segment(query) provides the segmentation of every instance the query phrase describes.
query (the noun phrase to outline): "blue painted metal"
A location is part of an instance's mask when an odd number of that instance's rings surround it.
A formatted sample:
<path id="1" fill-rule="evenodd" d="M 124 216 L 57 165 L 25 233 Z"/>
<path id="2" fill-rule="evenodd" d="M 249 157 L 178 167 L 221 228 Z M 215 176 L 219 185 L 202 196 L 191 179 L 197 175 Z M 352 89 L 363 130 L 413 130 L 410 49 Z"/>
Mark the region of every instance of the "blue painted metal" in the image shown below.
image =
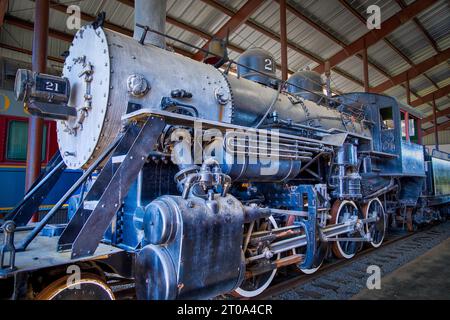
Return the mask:
<path id="1" fill-rule="evenodd" d="M 316 261 L 316 257 L 320 254 L 317 250 L 317 238 L 318 234 L 317 219 L 317 207 L 318 209 L 317 193 L 313 185 L 300 185 L 287 189 L 280 185 L 276 184 L 266 185 L 268 184 L 258 184 L 257 186 L 259 191 L 266 195 L 267 202 L 269 207 L 284 208 L 288 210 L 301 211 L 308 211 L 308 218 L 299 217 L 295 217 L 294 224 L 301 226 L 307 238 L 307 245 L 305 258 L 299 267 L 303 269 L 309 269 L 313 267 Z M 285 221 L 288 217 L 285 215 L 274 215 L 275 219 Z"/>
<path id="2" fill-rule="evenodd" d="M 296 217 L 295 223 L 302 226 L 305 231 L 305 233 L 307 240 L 307 245 L 305 258 L 299 268 L 306 269 L 314 268 L 314 264 L 316 256 L 316 241 L 317 237 L 316 233 L 317 225 L 317 195 L 315 190 L 312 185 L 300 185 L 296 188 L 295 192 L 301 195 L 301 199 L 303 200 L 305 195 L 307 198 L 307 204 L 308 218 Z M 303 204 L 301 208 L 304 208 Z"/>
<path id="3" fill-rule="evenodd" d="M 53 224 L 49 225 L 46 225 L 43 229 L 40 234 L 41 236 L 50 237 L 56 237 L 61 235 L 66 226 L 66 224 Z"/>
<path id="4" fill-rule="evenodd" d="M 432 168 L 432 173 L 434 188 L 434 196 L 441 196 L 450 195 L 450 160 L 446 159 L 446 160 L 434 156 L 431 158 Z"/>
<path id="5" fill-rule="evenodd" d="M 425 177 L 424 154 L 424 147 L 420 145 L 413 143 L 402 141 L 401 148 L 401 156 L 400 160 L 402 164 L 402 174 L 405 175 L 419 177 Z"/>
<path id="6" fill-rule="evenodd" d="M 9 212 L 15 205 L 21 201 L 24 195 L 25 172 L 25 168 L 4 167 L 0 169 L 0 181 L 2 181 L 2 185 L 7 186 L 7 187 L 2 188 L 0 195 L 0 214 Z M 81 175 L 81 170 L 74 170 L 66 169 L 53 189 L 44 200 L 43 205 L 48 207 L 40 208 L 45 211 L 46 211 L 61 198 L 64 193 Z"/>

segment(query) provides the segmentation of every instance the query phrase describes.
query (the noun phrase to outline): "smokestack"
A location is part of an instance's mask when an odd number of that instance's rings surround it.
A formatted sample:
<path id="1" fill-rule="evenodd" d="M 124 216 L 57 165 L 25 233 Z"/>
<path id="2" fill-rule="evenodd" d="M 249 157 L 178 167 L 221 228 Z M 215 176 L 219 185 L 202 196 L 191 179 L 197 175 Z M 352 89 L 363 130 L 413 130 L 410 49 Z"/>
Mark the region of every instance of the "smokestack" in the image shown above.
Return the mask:
<path id="1" fill-rule="evenodd" d="M 135 22 L 134 33 L 133 38 L 139 41 L 144 30 L 142 28 L 136 27 L 136 24 L 139 24 L 147 26 L 154 30 L 165 33 L 166 12 L 167 0 L 135 0 Z M 166 48 L 165 38 L 162 36 L 148 31 L 146 38 L 145 43 L 154 45 L 164 49 Z"/>

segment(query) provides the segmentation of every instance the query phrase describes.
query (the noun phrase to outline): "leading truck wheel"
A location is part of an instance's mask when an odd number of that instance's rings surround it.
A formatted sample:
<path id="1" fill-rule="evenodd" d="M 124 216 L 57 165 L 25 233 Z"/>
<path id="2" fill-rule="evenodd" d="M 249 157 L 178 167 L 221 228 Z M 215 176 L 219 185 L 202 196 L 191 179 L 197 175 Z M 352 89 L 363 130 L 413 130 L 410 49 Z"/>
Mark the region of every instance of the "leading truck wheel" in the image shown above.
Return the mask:
<path id="1" fill-rule="evenodd" d="M 97 275 L 89 273 L 82 273 L 79 279 L 72 279 L 70 275 L 64 276 L 53 282 L 46 287 L 36 296 L 36 300 L 115 300 L 114 294 L 108 285 Z"/>
<path id="2" fill-rule="evenodd" d="M 383 206 L 381 202 L 377 197 L 371 200 L 361 208 L 364 216 L 364 218 L 376 218 L 376 222 L 370 222 L 366 224 L 366 232 L 370 233 L 372 239 L 370 243 L 373 247 L 378 248 L 382 243 L 384 239 L 386 230 L 386 218 Z"/>
<path id="3" fill-rule="evenodd" d="M 350 220 L 361 218 L 360 213 L 356 205 L 353 201 L 343 200 L 345 201 L 336 201 L 333 205 L 331 211 L 331 224 L 338 224 L 346 222 Z M 359 250 L 362 245 L 362 242 L 350 241 L 335 241 L 332 245 L 332 250 L 336 257 L 341 258 L 350 259 L 354 257 Z M 342 234 L 337 237 L 341 238 L 354 238 L 360 236 L 359 232 L 351 232 L 346 234 Z"/>
<path id="4" fill-rule="evenodd" d="M 232 294 L 233 296 L 249 298 L 254 297 L 262 293 L 270 284 L 275 276 L 277 269 L 276 269 L 251 277 L 247 278 L 241 283 L 240 287 L 234 290 Z M 265 231 L 269 230 L 269 222 L 272 228 L 277 228 L 277 224 L 274 218 L 272 216 L 268 218 L 268 221 L 263 221 L 267 219 L 260 219 L 258 228 L 254 228 L 252 233 L 256 232 Z M 250 253 L 250 248 L 247 248 L 245 254 L 245 258 L 248 258 Z M 280 254 L 272 256 L 271 260 L 276 260 L 280 258 Z M 246 233 L 248 232 L 248 227 Z"/>

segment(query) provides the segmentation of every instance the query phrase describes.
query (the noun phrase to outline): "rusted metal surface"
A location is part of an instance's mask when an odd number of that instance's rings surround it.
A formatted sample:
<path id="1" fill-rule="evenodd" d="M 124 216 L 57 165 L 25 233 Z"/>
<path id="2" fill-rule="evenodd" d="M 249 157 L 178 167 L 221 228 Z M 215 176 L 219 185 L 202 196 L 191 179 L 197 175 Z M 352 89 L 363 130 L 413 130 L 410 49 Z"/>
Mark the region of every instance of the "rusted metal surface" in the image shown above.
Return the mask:
<path id="1" fill-rule="evenodd" d="M 36 0 L 34 31 L 33 36 L 32 65 L 33 71 L 46 73 L 48 35 L 49 13 L 49 0 Z M 41 163 L 42 146 L 44 119 L 34 116 L 29 117 L 28 130 L 27 161 L 25 183 L 26 192 L 27 192 L 39 175 Z M 34 222 L 38 220 L 36 212 L 31 219 Z"/>

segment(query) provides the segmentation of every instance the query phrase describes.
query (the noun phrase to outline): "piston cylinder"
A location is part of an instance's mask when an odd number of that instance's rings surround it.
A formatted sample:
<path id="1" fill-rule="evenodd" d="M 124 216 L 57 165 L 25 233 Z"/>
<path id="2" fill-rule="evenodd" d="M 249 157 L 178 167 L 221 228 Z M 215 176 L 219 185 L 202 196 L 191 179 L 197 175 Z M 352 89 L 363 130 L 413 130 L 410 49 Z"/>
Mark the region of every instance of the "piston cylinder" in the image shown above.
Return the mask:
<path id="1" fill-rule="evenodd" d="M 144 222 L 145 246 L 138 254 L 135 267 L 136 284 L 137 299 L 203 299 L 229 292 L 238 287 L 242 281 L 245 270 L 245 265 L 241 255 L 241 247 L 243 239 L 242 228 L 244 223 L 245 209 L 239 201 L 230 195 L 223 197 L 216 195 L 214 200 L 207 200 L 197 197 L 185 199 L 178 196 L 162 196 L 150 203 L 145 209 Z M 215 210 L 209 205 L 209 201 L 215 201 Z"/>

